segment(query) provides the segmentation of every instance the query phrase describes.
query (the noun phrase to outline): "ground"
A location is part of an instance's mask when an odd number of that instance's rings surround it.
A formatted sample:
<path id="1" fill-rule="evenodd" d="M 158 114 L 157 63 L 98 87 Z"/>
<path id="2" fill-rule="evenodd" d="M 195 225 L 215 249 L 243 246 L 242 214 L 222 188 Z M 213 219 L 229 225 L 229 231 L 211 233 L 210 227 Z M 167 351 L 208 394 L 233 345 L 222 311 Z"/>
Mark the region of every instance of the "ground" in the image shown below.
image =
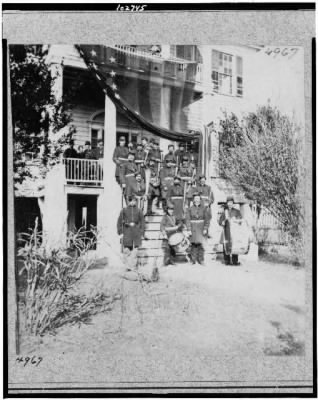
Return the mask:
<path id="1" fill-rule="evenodd" d="M 241 379 L 248 374 L 257 377 L 260 360 L 265 359 L 261 376 L 270 378 L 272 371 L 266 364 L 267 360 L 276 355 L 304 355 L 305 303 L 305 270 L 288 264 L 263 261 L 245 263 L 239 267 L 227 267 L 219 260 L 207 260 L 206 266 L 183 264 L 160 268 L 160 281 L 150 284 L 122 279 L 102 267 L 89 271 L 84 286 L 85 290 L 103 290 L 116 285 L 123 294 L 122 299 L 115 302 L 113 310 L 94 316 L 90 325 L 63 326 L 55 336 L 45 335 L 40 341 L 24 340 L 22 344 L 22 354 L 37 354 L 43 356 L 42 369 L 33 369 L 29 379 L 35 382 L 43 380 L 43 369 L 46 365 L 45 381 L 100 382 L 196 381 L 207 381 L 217 378 Z M 25 380 L 27 372 L 22 370 L 16 381 Z M 275 376 L 287 379 L 280 369 Z M 289 375 L 292 380 L 293 371 L 289 370 Z"/>

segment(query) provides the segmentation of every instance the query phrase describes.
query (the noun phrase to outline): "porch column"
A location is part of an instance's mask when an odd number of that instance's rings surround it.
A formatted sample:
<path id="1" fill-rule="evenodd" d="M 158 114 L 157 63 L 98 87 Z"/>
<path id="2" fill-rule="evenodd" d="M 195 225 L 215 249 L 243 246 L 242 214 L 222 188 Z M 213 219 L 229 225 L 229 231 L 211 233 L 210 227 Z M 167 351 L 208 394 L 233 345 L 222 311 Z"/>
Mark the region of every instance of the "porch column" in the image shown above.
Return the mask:
<path id="1" fill-rule="evenodd" d="M 104 126 L 105 136 L 103 166 L 103 185 L 104 189 L 102 194 L 98 196 L 97 207 L 97 226 L 99 233 L 99 240 L 97 244 L 97 254 L 101 257 L 106 257 L 110 260 L 117 262 L 120 252 L 120 247 L 119 238 L 117 232 L 117 221 L 121 208 L 121 190 L 115 179 L 115 164 L 112 160 L 113 152 L 116 145 L 116 106 L 106 94 L 105 99 L 105 119 Z"/>

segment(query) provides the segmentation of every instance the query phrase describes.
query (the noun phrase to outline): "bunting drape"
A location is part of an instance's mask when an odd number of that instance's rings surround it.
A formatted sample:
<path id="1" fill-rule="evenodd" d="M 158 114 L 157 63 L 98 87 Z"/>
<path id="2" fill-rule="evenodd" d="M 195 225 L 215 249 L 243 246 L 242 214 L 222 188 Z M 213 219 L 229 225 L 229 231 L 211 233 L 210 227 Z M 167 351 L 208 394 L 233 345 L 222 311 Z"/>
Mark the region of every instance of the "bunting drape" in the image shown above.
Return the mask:
<path id="1" fill-rule="evenodd" d="M 144 87 L 140 94 L 137 87 L 132 89 L 131 93 L 135 93 L 134 98 L 125 98 L 121 93 L 119 83 L 126 82 L 126 84 L 137 80 L 132 80 L 127 76 L 125 82 L 122 77 L 125 76 L 125 70 L 118 60 L 118 67 L 116 64 L 117 61 L 114 55 L 119 53 L 114 53 L 114 48 L 103 46 L 75 45 L 88 68 L 102 89 L 111 99 L 120 110 L 131 120 L 139 124 L 141 128 L 163 138 L 174 141 L 181 142 L 190 142 L 194 140 L 199 140 L 202 136 L 202 132 L 179 132 L 167 129 L 159 126 L 144 116 L 141 109 L 145 110 L 145 107 L 152 108 L 149 85 L 151 85 L 150 79 L 140 82 Z M 157 60 L 153 61 L 140 58 L 140 60 L 136 58 L 138 61 L 138 68 L 143 68 L 142 71 L 147 71 L 152 74 L 152 69 L 156 69 L 155 64 L 159 64 Z M 121 69 L 121 79 L 117 79 L 116 67 Z M 149 99 L 137 99 L 141 97 L 149 96 Z M 166 60 L 158 60 L 163 64 Z M 144 82 L 148 82 L 148 87 L 146 87 Z M 160 75 L 156 70 L 155 74 Z M 141 104 L 141 100 L 144 102 Z"/>

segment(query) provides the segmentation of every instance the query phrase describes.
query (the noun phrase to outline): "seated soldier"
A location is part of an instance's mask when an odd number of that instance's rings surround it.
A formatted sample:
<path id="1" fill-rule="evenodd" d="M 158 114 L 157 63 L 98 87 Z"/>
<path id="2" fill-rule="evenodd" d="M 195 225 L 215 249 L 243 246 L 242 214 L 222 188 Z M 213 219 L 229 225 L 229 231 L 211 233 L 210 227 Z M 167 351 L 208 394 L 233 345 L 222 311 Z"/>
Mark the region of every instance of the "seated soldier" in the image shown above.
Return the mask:
<path id="1" fill-rule="evenodd" d="M 160 229 L 164 240 L 166 241 L 164 249 L 165 250 L 164 255 L 164 265 L 170 265 L 168 264 L 174 265 L 175 252 L 173 247 L 169 245 L 168 240 L 171 235 L 179 231 L 182 231 L 183 226 L 182 222 L 177 220 L 174 214 L 174 205 L 168 202 L 166 213 L 162 218 L 160 226 Z"/>

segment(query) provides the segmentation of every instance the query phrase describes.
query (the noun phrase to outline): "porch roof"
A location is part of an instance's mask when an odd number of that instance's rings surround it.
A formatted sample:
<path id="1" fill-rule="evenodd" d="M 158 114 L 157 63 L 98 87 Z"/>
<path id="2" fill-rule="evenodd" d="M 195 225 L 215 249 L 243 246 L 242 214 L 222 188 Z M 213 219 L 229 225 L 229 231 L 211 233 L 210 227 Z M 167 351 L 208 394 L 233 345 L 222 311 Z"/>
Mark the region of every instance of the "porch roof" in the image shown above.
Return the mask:
<path id="1" fill-rule="evenodd" d="M 148 120 L 138 112 L 124 99 L 116 91 L 116 86 L 112 80 L 107 75 L 107 71 L 103 66 L 104 62 L 95 63 L 90 54 L 95 51 L 93 50 L 89 52 L 89 46 L 76 45 L 76 47 L 88 68 L 105 94 L 107 94 L 119 109 L 131 120 L 139 124 L 144 129 L 160 137 L 170 140 L 182 142 L 189 142 L 194 140 L 198 140 L 202 137 L 202 133 L 198 131 L 182 132 L 173 131 L 159 126 Z"/>

